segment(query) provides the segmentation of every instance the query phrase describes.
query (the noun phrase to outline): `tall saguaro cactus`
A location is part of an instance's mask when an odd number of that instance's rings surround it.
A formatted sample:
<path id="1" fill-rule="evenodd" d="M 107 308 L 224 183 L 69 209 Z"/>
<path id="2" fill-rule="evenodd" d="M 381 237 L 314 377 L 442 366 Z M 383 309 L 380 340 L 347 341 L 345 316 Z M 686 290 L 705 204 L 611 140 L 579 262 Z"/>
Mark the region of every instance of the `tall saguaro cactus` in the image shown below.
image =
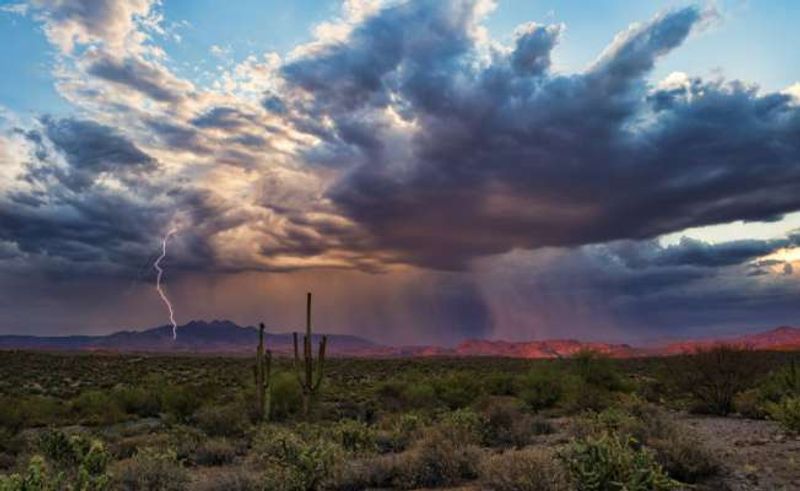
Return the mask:
<path id="1" fill-rule="evenodd" d="M 259 419 L 263 421 L 268 418 L 269 409 L 267 393 L 270 384 L 271 372 L 271 362 L 272 356 L 271 351 L 267 350 L 265 355 L 264 334 L 265 327 L 263 323 L 259 324 L 259 341 L 256 354 L 255 381 L 257 394 L 258 412 Z"/>
<path id="2" fill-rule="evenodd" d="M 317 357 L 316 370 L 315 369 L 312 351 L 311 304 L 312 295 L 309 291 L 307 295 L 306 322 L 306 333 L 303 339 L 303 368 L 300 367 L 300 359 L 297 332 L 293 333 L 294 351 L 294 364 L 298 379 L 301 387 L 303 399 L 303 413 L 306 418 L 309 416 L 311 402 L 319 390 L 324 373 L 324 364 L 327 341 L 327 336 L 322 336 Z"/>

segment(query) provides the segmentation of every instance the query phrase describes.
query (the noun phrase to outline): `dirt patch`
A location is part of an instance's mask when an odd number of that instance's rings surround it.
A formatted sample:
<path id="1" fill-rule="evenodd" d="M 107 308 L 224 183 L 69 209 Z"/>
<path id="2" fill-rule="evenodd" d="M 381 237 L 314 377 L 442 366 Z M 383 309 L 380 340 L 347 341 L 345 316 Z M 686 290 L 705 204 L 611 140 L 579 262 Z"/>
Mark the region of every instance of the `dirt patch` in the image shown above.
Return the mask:
<path id="1" fill-rule="evenodd" d="M 684 416 L 680 418 L 684 424 L 696 431 L 702 439 L 719 457 L 724 466 L 723 477 L 705 489 L 727 489 L 732 491 L 757 490 L 800 490 L 800 438 L 787 435 L 775 422 L 735 418 Z"/>

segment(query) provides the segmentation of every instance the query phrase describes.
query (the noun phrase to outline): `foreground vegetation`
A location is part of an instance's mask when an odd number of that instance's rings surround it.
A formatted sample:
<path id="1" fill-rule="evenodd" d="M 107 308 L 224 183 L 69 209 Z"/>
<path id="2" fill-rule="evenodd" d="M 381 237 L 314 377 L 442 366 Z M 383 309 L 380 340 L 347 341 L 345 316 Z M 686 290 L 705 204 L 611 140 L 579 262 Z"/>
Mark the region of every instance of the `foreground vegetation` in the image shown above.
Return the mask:
<path id="1" fill-rule="evenodd" d="M 0 352 L 0 490 L 64 489 L 353 490 L 376 488 L 408 489 L 465 486 L 490 490 L 667 490 L 687 487 L 714 489 L 725 462 L 675 416 L 685 411 L 777 420 L 788 434 L 800 431 L 800 365 L 792 353 L 758 353 L 722 347 L 693 356 L 612 361 L 587 352 L 562 360 L 456 359 L 327 360 L 319 391 L 311 392 L 289 358 L 271 358 L 268 385 L 248 358 L 147 356 Z M 265 403 L 255 381 L 266 390 Z"/>

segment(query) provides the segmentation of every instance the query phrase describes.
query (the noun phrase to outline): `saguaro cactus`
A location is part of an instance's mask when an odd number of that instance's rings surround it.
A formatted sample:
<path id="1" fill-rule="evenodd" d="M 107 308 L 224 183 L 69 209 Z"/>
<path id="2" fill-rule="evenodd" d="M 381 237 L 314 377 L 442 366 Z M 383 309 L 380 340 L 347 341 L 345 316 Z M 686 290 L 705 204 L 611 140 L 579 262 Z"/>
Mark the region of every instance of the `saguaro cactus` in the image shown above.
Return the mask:
<path id="1" fill-rule="evenodd" d="M 259 341 L 256 354 L 255 381 L 257 394 L 258 412 L 258 416 L 260 420 L 264 420 L 268 418 L 269 408 L 267 392 L 269 388 L 271 375 L 271 362 L 272 356 L 271 351 L 267 350 L 265 355 L 264 334 L 265 327 L 263 323 L 259 324 Z"/>
<path id="2" fill-rule="evenodd" d="M 309 416 L 311 401 L 316 395 L 320 387 L 324 372 L 324 364 L 327 341 L 327 336 L 322 336 L 319 348 L 315 372 L 314 362 L 312 352 L 311 304 L 312 295 L 309 291 L 307 295 L 306 324 L 306 333 L 303 339 L 303 368 L 300 367 L 300 359 L 297 332 L 293 333 L 294 351 L 294 364 L 298 379 L 301 387 L 303 399 L 303 413 L 306 418 Z"/>

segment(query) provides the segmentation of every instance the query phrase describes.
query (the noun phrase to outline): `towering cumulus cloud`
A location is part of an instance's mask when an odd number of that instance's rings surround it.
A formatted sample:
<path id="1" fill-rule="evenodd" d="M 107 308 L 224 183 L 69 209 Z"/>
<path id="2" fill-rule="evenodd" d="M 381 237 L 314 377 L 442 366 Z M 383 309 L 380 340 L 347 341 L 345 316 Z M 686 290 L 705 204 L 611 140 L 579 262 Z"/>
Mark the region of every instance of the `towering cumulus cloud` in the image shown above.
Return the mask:
<path id="1" fill-rule="evenodd" d="M 652 72 L 662 58 L 719 20 L 716 11 L 695 6 L 665 11 L 616 35 L 586 68 L 569 74 L 554 67 L 564 24 L 522 23 L 503 44 L 491 37 L 483 22 L 495 3 L 487 0 L 346 1 L 341 17 L 317 27 L 314 40 L 286 52 L 249 56 L 208 83 L 190 77 L 171 60 L 163 42 L 176 24 L 165 22 L 161 2 L 108 0 L 94 2 L 34 0 L 14 10 L 39 22 L 56 53 L 55 87 L 76 109 L 73 115 L 24 117 L 0 111 L 0 281 L 40 274 L 91 282 L 141 277 L 167 230 L 180 225 L 170 249 L 171 292 L 179 304 L 182 290 L 229 302 L 179 309 L 187 315 L 271 315 L 282 322 L 286 291 L 316 283 L 332 297 L 344 283 L 354 292 L 332 328 L 367 333 L 390 331 L 398 341 L 447 340 L 482 334 L 519 338 L 560 334 L 617 333 L 624 338 L 698 326 L 737 327 L 756 320 L 783 322 L 797 314 L 796 235 L 713 243 L 662 237 L 696 227 L 735 222 L 775 222 L 800 208 L 800 109 L 796 88 L 770 93 L 743 81 L 706 80 L 678 72 L 654 82 Z M 198 292 L 199 277 L 241 294 Z M 29 289 L 52 290 L 28 280 Z"/>
<path id="2" fill-rule="evenodd" d="M 384 10 L 355 28 L 348 38 L 285 66 L 285 77 L 310 94 L 314 109 L 331 118 L 335 130 L 326 135 L 324 158 L 358 162 L 330 189 L 330 196 L 348 216 L 365 226 L 385 247 L 398 250 L 409 261 L 435 268 L 464 268 L 471 258 L 522 248 L 578 245 L 627 238 L 646 238 L 691 227 L 741 219 L 764 220 L 798 208 L 800 196 L 793 191 L 800 182 L 800 113 L 786 94 L 761 95 L 741 83 L 726 84 L 685 78 L 655 89 L 644 82 L 659 57 L 677 47 L 711 14 L 692 7 L 670 12 L 621 33 L 584 73 L 565 75 L 549 72 L 550 55 L 561 27 L 528 25 L 519 29 L 512 48 L 481 42 L 475 15 L 479 2 L 458 2 L 415 2 Z"/>

